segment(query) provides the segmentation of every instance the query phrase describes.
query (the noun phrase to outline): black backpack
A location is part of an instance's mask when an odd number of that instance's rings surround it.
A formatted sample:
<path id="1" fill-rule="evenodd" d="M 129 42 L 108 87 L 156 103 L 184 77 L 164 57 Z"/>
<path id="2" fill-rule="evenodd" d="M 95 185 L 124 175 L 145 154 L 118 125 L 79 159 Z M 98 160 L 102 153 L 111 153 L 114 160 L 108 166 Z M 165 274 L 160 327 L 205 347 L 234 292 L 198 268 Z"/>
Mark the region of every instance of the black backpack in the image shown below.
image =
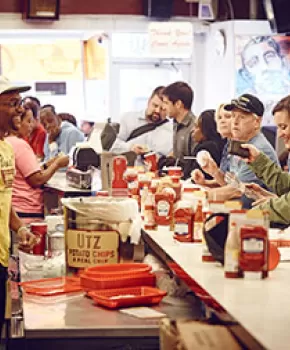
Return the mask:
<path id="1" fill-rule="evenodd" d="M 229 213 L 215 213 L 207 217 L 205 221 L 204 228 L 204 237 L 209 251 L 216 261 L 217 261 L 224 265 L 224 255 L 225 245 L 227 238 L 228 233 L 228 229 Z M 213 226 L 211 224 L 212 220 L 216 220 L 217 218 L 222 219 L 219 223 Z"/>

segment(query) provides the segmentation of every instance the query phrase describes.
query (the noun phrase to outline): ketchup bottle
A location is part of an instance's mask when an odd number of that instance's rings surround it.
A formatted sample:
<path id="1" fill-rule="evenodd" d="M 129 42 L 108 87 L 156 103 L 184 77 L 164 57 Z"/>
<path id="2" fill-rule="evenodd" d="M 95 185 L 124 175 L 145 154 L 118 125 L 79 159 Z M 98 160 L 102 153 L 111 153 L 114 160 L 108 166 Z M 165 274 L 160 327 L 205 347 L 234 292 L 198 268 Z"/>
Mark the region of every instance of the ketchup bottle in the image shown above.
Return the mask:
<path id="1" fill-rule="evenodd" d="M 203 231 L 204 221 L 203 213 L 202 209 L 202 201 L 199 200 L 197 206 L 194 216 L 193 233 L 193 242 L 202 242 Z"/>
<path id="2" fill-rule="evenodd" d="M 175 210 L 174 215 L 174 239 L 175 239 L 181 242 L 192 242 L 192 217 L 193 215 L 191 207 L 187 207 L 185 206 Z"/>
<path id="3" fill-rule="evenodd" d="M 168 192 L 160 192 L 162 193 L 157 193 L 155 196 L 155 216 L 156 224 L 163 226 L 170 226 L 172 222 L 173 214 L 173 207 L 174 197 Z"/>
<path id="4" fill-rule="evenodd" d="M 147 230 L 154 230 L 156 229 L 155 214 L 155 204 L 153 192 L 149 191 L 144 205 L 144 229 Z"/>

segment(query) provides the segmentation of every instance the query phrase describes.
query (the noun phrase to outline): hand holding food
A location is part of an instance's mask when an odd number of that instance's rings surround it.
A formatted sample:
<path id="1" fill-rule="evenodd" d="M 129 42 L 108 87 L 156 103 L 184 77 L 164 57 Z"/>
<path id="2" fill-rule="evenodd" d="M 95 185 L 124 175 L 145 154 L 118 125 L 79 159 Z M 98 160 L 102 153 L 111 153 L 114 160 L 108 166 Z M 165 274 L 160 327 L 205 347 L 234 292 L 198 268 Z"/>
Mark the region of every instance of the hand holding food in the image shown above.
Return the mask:
<path id="1" fill-rule="evenodd" d="M 205 183 L 205 177 L 203 173 L 198 169 L 196 169 L 191 172 L 191 178 L 194 183 L 200 185 L 204 185 Z"/>

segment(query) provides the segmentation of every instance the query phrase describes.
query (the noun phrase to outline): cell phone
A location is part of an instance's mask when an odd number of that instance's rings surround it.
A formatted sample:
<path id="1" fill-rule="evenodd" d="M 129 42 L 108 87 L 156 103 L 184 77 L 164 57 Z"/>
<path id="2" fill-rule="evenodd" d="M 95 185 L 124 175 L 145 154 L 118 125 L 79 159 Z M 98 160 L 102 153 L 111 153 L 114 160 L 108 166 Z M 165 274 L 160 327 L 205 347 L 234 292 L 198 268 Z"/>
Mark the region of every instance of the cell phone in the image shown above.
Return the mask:
<path id="1" fill-rule="evenodd" d="M 250 154 L 248 149 L 245 149 L 240 146 L 243 144 L 245 144 L 245 142 L 238 141 L 234 140 L 229 141 L 228 152 L 230 154 L 239 156 L 243 158 L 248 158 Z"/>

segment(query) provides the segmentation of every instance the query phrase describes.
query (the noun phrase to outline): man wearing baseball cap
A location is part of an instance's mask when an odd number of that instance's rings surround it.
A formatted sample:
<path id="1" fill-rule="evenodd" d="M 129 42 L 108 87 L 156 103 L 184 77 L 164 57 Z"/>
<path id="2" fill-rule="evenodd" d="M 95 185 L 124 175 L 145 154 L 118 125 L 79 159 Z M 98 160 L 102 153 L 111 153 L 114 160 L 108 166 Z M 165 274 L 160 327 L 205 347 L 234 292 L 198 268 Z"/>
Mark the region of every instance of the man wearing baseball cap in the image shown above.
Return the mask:
<path id="1" fill-rule="evenodd" d="M 29 251 L 33 246 L 35 242 L 35 236 L 27 229 L 11 207 L 12 187 L 15 172 L 14 155 L 12 148 L 4 139 L 10 127 L 17 128 L 20 124 L 20 117 L 24 110 L 21 104 L 21 100 L 20 93 L 30 90 L 30 86 L 13 86 L 6 77 L 0 76 L 0 337 L 5 315 L 6 293 L 6 284 L 10 242 L 10 233 L 9 228 L 16 232 L 19 238 L 19 247 Z"/>
<path id="2" fill-rule="evenodd" d="M 244 94 L 236 99 L 233 99 L 230 104 L 224 106 L 225 110 L 231 111 L 232 115 L 231 127 L 232 139 L 255 145 L 260 151 L 264 153 L 273 161 L 277 164 L 279 164 L 276 152 L 260 130 L 264 111 L 263 103 L 256 97 L 250 94 Z M 217 180 L 221 187 L 211 190 L 209 194 L 209 199 L 226 200 L 242 196 L 241 192 L 226 183 L 223 172 L 218 167 L 212 159 L 209 163 L 203 170 L 207 172 Z M 244 183 L 256 183 L 264 187 L 264 185 L 256 176 L 246 163 L 238 157 L 233 155 L 229 155 L 228 158 L 230 172 L 236 175 L 239 180 Z M 244 207 L 247 208 L 251 206 L 251 201 L 244 196 L 242 198 Z"/>

